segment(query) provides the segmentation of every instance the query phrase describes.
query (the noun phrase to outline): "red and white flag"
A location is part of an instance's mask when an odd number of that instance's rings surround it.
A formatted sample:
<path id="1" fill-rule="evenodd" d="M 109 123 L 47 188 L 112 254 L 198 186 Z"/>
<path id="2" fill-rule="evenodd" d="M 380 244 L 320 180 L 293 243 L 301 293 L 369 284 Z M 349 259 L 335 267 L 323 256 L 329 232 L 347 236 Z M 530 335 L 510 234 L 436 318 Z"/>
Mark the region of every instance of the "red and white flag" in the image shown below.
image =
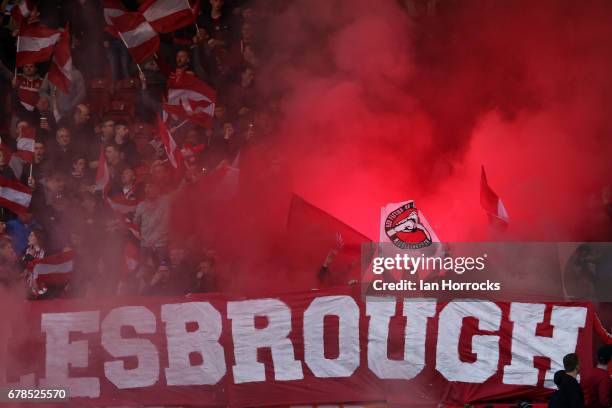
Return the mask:
<path id="1" fill-rule="evenodd" d="M 140 13 L 132 12 L 127 12 L 117 17 L 110 17 L 114 27 L 116 28 L 120 37 L 125 44 L 136 63 L 141 63 L 150 57 L 158 50 L 160 43 L 159 35 Z"/>
<path id="2" fill-rule="evenodd" d="M 130 219 L 126 217 L 123 220 L 125 226 L 132 236 L 134 238 L 138 241 L 142 241 L 141 240 L 140 228 L 139 225 L 130 220 Z"/>
<path id="3" fill-rule="evenodd" d="M 70 49 L 70 35 L 67 28 L 65 31 L 61 33 L 60 39 L 54 47 L 54 54 L 48 73 L 48 80 L 64 93 L 68 94 L 72 76 L 72 61 Z"/>
<path id="4" fill-rule="evenodd" d="M 116 28 L 114 28 L 112 18 L 119 17 L 127 12 L 123 4 L 120 0 L 103 0 L 103 12 L 105 21 L 107 25 L 105 31 L 110 34 L 114 37 L 119 37 Z"/>
<path id="5" fill-rule="evenodd" d="M 509 222 L 509 217 L 502 201 L 498 196 L 491 188 L 488 183 L 484 167 L 482 165 L 481 172 L 480 202 L 482 207 L 490 216 L 494 217 L 494 219 L 499 220 L 506 224 Z"/>
<path id="6" fill-rule="evenodd" d="M 176 143 L 170 132 L 167 128 L 166 125 L 158 115 L 158 125 L 160 134 L 160 138 L 164 146 L 164 149 L 167 155 L 170 162 L 175 169 L 182 165 L 183 159 L 180 149 Z"/>
<path id="7" fill-rule="evenodd" d="M 128 199 L 124 197 L 120 196 L 116 196 L 114 197 L 107 197 L 107 202 L 113 211 L 119 214 L 125 215 L 126 214 L 133 213 L 140 202 L 139 200 Z"/>
<path id="8" fill-rule="evenodd" d="M 204 127 L 210 127 L 214 113 L 216 94 L 215 90 L 199 79 L 195 75 L 188 73 L 181 73 L 170 77 L 168 84 L 168 100 L 164 107 L 167 112 L 171 114 L 190 121 Z"/>
<path id="9" fill-rule="evenodd" d="M 186 26 L 195 24 L 195 16 L 188 0 L 148 0 L 139 7 L 139 11 L 157 32 L 164 33 L 172 32 Z"/>
<path id="10" fill-rule="evenodd" d="M 124 264 L 124 276 L 133 274 L 137 269 L 139 265 L 140 259 L 139 252 L 139 248 L 133 240 L 127 240 L 123 250 Z"/>
<path id="11" fill-rule="evenodd" d="M 26 126 L 22 131 L 20 136 L 17 140 L 17 150 L 16 155 L 25 161 L 29 163 L 33 162 L 35 142 L 36 129 L 30 126 Z"/>
<path id="12" fill-rule="evenodd" d="M 60 31 L 42 26 L 31 26 L 22 23 L 18 34 L 17 45 L 16 62 L 17 66 L 22 66 L 46 61 L 51 58 L 55 44 L 59 41 L 61 35 Z"/>
<path id="13" fill-rule="evenodd" d="M 15 213 L 21 213 L 27 211 L 31 201 L 32 195 L 32 189 L 16 180 L 10 180 L 0 176 L 0 207 L 3 207 Z"/>
<path id="14" fill-rule="evenodd" d="M 18 0 L 14 5 L 11 11 L 11 16 L 15 21 L 20 23 L 22 20 L 29 17 L 34 7 L 31 5 L 29 0 Z"/>
<path id="15" fill-rule="evenodd" d="M 108 166 L 106 162 L 105 148 L 104 144 L 101 149 L 98 161 L 98 165 L 96 173 L 96 179 L 95 181 L 96 191 L 102 191 L 105 196 L 110 182 L 110 172 Z"/>
<path id="16" fill-rule="evenodd" d="M 68 283 L 72 275 L 75 253 L 71 250 L 46 257 L 42 259 L 36 260 L 32 263 L 33 278 L 37 283 L 54 284 L 63 284 Z"/>

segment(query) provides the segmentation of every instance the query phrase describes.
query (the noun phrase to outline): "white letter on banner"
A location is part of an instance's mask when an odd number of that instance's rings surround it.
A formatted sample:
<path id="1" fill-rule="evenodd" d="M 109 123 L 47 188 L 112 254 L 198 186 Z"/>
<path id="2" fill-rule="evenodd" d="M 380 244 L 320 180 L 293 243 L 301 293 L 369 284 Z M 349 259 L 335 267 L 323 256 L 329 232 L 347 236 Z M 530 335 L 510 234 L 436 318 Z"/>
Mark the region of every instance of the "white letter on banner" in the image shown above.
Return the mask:
<path id="1" fill-rule="evenodd" d="M 538 379 L 538 369 L 535 368 L 533 358 L 537 356 L 550 358 L 551 364 L 550 368 L 545 375 L 545 381 L 550 382 L 553 378 L 556 371 L 562 369 L 562 359 L 567 354 L 575 352 L 577 344 L 579 329 L 584 327 L 586 323 L 587 309 L 583 307 L 574 307 L 554 306 L 551 315 L 551 324 L 553 328 L 553 337 L 544 337 L 536 335 L 537 324 L 543 322 L 545 309 L 545 304 L 511 303 L 510 321 L 514 322 L 512 337 L 512 363 L 504 368 L 503 383 L 515 385 L 537 385 Z"/>
<path id="2" fill-rule="evenodd" d="M 415 300 L 405 299 L 403 303 L 403 316 L 407 318 L 404 334 L 404 355 L 403 360 L 389 360 L 388 355 L 388 343 L 390 318 L 395 315 L 396 303 L 394 298 L 383 299 L 379 298 L 372 299 L 368 298 L 366 302 L 366 315 L 370 317 L 368 333 L 368 366 L 380 379 L 401 379 L 408 380 L 413 378 L 421 372 L 425 366 L 425 352 L 427 321 L 429 317 L 434 317 L 436 312 L 436 299 L 425 299 Z"/>
<path id="3" fill-rule="evenodd" d="M 46 364 L 45 373 L 46 377 L 40 379 L 39 386 L 43 388 L 67 388 L 69 397 L 82 397 L 97 398 L 100 394 L 100 385 L 98 377 L 69 377 L 69 367 L 84 368 L 88 367 L 89 348 L 87 340 L 83 340 L 70 342 L 69 337 L 70 332 L 93 333 L 99 332 L 99 312 L 50 313 L 42 313 L 41 318 L 41 329 L 46 335 L 46 345 L 45 356 Z"/>
<path id="4" fill-rule="evenodd" d="M 261 299 L 257 300 L 234 301 L 228 302 L 227 309 L 228 318 L 232 320 L 232 333 L 234 345 L 235 364 L 233 368 L 234 383 L 265 381 L 265 365 L 257 361 L 257 350 L 261 348 L 270 348 L 272 357 L 275 376 L 275 380 L 283 381 L 303 379 L 303 375 L 301 363 L 295 359 L 293 344 L 288 337 L 291 330 L 291 311 L 287 305 L 278 299 Z M 255 327 L 255 316 L 267 317 L 267 327 L 259 329 Z"/>
<path id="5" fill-rule="evenodd" d="M 148 308 L 141 306 L 125 306 L 116 308 L 109 312 L 101 324 L 101 343 L 111 356 L 118 357 L 136 356 L 137 362 L 137 367 L 132 369 L 125 369 L 123 361 L 119 360 L 106 362 L 104 368 L 106 378 L 120 389 L 138 388 L 151 386 L 159 380 L 159 355 L 155 346 L 149 339 L 135 338 L 122 338 L 121 329 L 125 326 L 132 326 L 137 334 L 152 334 L 156 332 L 156 317 Z"/>
<path id="6" fill-rule="evenodd" d="M 324 378 L 333 377 L 348 377 L 352 375 L 359 365 L 360 360 L 359 337 L 359 307 L 351 296 L 325 296 L 315 298 L 304 312 L 303 325 L 305 362 L 316 377 Z M 334 359 L 329 359 L 324 356 L 325 339 L 324 334 L 324 316 L 339 316 L 339 356 Z"/>
<path id="7" fill-rule="evenodd" d="M 209 385 L 216 384 L 226 374 L 226 367 L 224 350 L 219 341 L 222 330 L 222 321 L 221 314 L 208 302 L 191 302 L 187 303 L 163 305 L 161 309 L 161 318 L 165 322 L 166 328 L 169 366 L 166 370 L 167 385 Z M 189 358 L 190 353 L 198 353 L 202 359 L 202 365 L 192 365 Z M 187 332 L 187 323 L 197 323 L 197 331 Z"/>
<path id="8" fill-rule="evenodd" d="M 472 351 L 477 357 L 476 361 L 472 363 L 461 361 L 459 350 L 459 341 L 464 318 L 471 317 L 478 319 L 478 329 L 486 331 L 496 331 L 500 329 L 502 311 L 499 306 L 489 301 L 469 301 L 462 300 L 449 302 L 440 313 L 438 325 L 438 338 L 436 354 L 436 369 L 449 381 L 457 381 L 473 383 L 480 383 L 485 381 L 497 372 L 499 359 L 499 335 L 473 335 L 472 340 Z"/>

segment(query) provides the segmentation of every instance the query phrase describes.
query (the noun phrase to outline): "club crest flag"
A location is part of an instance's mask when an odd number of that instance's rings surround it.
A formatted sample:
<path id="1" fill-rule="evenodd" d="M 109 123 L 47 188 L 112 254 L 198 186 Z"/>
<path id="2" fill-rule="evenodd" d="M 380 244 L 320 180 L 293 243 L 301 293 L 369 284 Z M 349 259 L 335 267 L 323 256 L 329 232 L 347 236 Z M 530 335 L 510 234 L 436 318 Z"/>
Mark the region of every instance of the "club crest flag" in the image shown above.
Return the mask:
<path id="1" fill-rule="evenodd" d="M 433 243 L 440 242 L 438 237 L 421 211 L 415 206 L 414 201 L 410 200 L 404 202 L 388 204 L 381 208 L 380 231 L 380 243 L 391 243 L 398 248 L 403 249 L 419 249 L 427 247 Z"/>

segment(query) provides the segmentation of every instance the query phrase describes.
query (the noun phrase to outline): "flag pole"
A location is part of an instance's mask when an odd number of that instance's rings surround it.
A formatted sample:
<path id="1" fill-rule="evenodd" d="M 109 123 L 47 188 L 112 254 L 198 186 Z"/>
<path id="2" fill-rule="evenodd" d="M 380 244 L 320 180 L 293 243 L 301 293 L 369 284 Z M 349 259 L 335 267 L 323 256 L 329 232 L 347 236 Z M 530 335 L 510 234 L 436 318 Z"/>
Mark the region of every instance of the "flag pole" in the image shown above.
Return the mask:
<path id="1" fill-rule="evenodd" d="M 187 123 L 188 121 L 188 119 L 184 120 L 183 122 L 169 130 L 170 133 L 172 133 L 176 130 L 177 130 Z"/>
<path id="2" fill-rule="evenodd" d="M 128 50 L 129 53 L 129 47 L 126 42 L 120 30 L 116 30 L 119 35 L 122 41 Z M 142 70 L 139 64 L 132 56 L 135 62 L 137 67 L 140 74 L 144 75 Z"/>
<path id="3" fill-rule="evenodd" d="M 197 23 L 197 15 L 195 15 L 194 11 L 191 5 L 190 4 L 189 0 L 185 0 L 189 8 L 194 16 L 194 24 L 196 29 L 196 33 L 199 34 L 200 30 L 200 29 Z M 199 0 L 196 0 L 196 4 L 197 2 Z"/>
<path id="4" fill-rule="evenodd" d="M 17 53 L 19 50 L 20 36 L 18 33 L 17 40 L 16 49 Z M 14 79 L 16 79 L 17 75 L 17 71 L 18 67 L 17 64 L 17 60 L 15 63 L 14 75 Z"/>

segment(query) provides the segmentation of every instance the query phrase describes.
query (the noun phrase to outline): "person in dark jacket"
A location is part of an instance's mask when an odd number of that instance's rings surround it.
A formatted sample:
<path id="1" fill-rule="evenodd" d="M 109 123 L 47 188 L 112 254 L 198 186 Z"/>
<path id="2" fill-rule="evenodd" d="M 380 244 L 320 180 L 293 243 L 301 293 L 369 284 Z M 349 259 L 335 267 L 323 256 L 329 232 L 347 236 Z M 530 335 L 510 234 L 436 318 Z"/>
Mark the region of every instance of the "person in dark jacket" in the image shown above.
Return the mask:
<path id="1" fill-rule="evenodd" d="M 577 380 L 579 369 L 579 362 L 578 357 L 575 353 L 571 353 L 564 356 L 563 360 L 564 370 L 557 371 L 554 376 L 554 382 L 558 389 L 551 397 L 548 404 L 549 408 L 581 408 L 585 407 L 583 392 Z"/>

